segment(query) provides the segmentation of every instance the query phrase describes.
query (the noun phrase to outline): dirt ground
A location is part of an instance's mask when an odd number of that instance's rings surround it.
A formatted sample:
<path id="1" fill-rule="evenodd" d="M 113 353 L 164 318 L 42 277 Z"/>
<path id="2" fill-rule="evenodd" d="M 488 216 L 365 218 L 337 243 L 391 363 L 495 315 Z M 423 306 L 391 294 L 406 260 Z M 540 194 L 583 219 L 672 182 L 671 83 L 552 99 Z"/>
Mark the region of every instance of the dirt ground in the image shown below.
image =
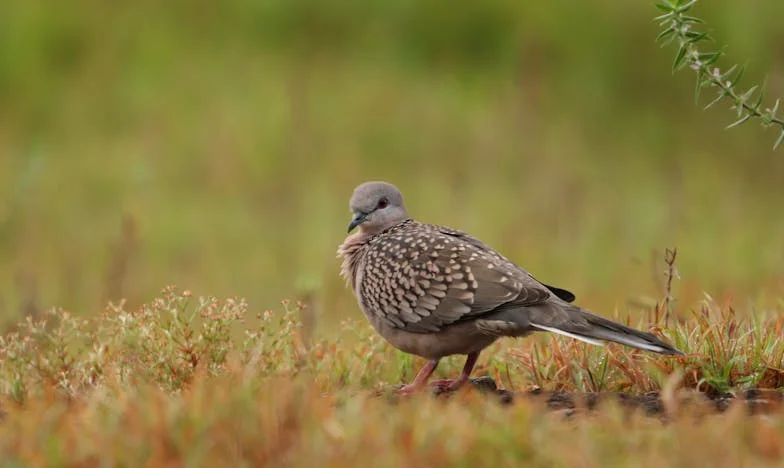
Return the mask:
<path id="1" fill-rule="evenodd" d="M 698 414 L 724 413 L 737 404 L 745 406 L 750 415 L 769 414 L 780 410 L 784 401 L 784 393 L 771 389 L 750 389 L 735 393 L 725 392 L 700 392 L 695 390 L 679 389 L 667 397 L 660 392 L 651 392 L 637 395 L 617 392 L 577 392 L 532 390 L 523 392 L 513 392 L 502 388 L 498 388 L 491 377 L 482 377 L 470 380 L 473 387 L 481 393 L 498 399 L 500 404 L 510 405 L 523 400 L 533 401 L 550 411 L 559 412 L 566 416 L 571 416 L 582 413 L 598 411 L 608 406 L 603 404 L 612 401 L 629 410 L 638 410 L 647 416 L 665 418 L 686 412 Z M 432 394 L 438 398 L 451 398 L 455 394 L 434 389 Z"/>

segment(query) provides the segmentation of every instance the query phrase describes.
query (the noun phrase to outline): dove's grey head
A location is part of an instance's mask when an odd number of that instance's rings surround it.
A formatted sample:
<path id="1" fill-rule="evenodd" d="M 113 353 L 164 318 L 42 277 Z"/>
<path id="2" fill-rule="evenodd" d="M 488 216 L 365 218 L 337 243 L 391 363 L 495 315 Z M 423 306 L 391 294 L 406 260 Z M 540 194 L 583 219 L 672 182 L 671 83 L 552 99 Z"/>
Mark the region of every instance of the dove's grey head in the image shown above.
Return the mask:
<path id="1" fill-rule="evenodd" d="M 353 216 L 348 228 L 349 232 L 358 226 L 361 232 L 367 234 L 375 234 L 395 225 L 409 218 L 401 192 L 392 184 L 380 181 L 373 181 L 364 183 L 355 188 L 349 206 Z"/>

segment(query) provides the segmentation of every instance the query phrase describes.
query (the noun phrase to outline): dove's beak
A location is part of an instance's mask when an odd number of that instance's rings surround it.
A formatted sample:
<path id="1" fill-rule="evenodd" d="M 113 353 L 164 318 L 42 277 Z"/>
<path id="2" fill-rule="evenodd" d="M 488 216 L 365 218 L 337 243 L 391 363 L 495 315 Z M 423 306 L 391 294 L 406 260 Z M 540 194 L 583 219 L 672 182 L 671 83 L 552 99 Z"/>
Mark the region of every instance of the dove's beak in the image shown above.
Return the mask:
<path id="1" fill-rule="evenodd" d="M 356 213 L 355 213 L 348 227 L 348 231 L 346 232 L 351 232 L 354 228 L 363 223 L 366 219 L 368 215 L 367 213 L 358 212 Z"/>

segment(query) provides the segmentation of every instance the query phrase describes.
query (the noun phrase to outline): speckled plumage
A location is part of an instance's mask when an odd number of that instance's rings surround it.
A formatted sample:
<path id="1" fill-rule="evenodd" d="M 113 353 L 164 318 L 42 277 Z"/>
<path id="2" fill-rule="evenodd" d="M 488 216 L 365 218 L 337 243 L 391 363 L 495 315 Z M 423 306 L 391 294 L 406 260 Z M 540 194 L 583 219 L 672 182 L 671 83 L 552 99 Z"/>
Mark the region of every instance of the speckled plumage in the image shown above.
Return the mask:
<path id="1" fill-rule="evenodd" d="M 610 340 L 664 354 L 680 354 L 677 350 L 650 334 L 631 329 L 569 304 L 575 298 L 570 292 L 541 283 L 525 270 L 472 236 L 451 228 L 417 222 L 409 217 L 401 194 L 393 185 L 383 182 L 368 182 L 356 188 L 350 204 L 354 217 L 349 229 L 359 225 L 358 232 L 348 236 L 337 252 L 343 260 L 341 273 L 351 286 L 360 306 L 376 330 L 395 347 L 430 359 L 429 367 L 420 372 L 414 386 L 423 385 L 441 357 L 453 354 L 469 354 L 463 376 L 450 384 L 454 388 L 465 381 L 479 352 L 501 336 L 524 336 L 534 331 L 556 332 L 599 345 L 601 340 Z"/>
<path id="2" fill-rule="evenodd" d="M 416 333 L 438 332 L 445 326 L 467 317 L 479 315 L 514 299 L 519 305 L 539 303 L 551 295 L 546 288 L 524 288 L 524 280 L 529 275 L 500 255 L 461 232 L 444 227 L 421 223 L 408 219 L 375 236 L 370 237 L 354 256 L 345 256 L 343 274 L 350 279 L 363 309 L 378 316 L 388 325 Z"/>

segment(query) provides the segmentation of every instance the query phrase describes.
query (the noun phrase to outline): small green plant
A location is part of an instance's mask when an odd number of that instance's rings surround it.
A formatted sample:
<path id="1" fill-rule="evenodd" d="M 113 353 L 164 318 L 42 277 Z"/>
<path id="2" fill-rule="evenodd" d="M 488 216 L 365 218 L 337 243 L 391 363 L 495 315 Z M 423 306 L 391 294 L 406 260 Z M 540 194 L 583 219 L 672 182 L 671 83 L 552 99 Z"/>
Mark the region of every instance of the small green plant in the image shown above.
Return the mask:
<path id="1" fill-rule="evenodd" d="M 663 29 L 656 39 L 663 46 L 673 43 L 679 45 L 672 67 L 675 72 L 687 66 L 696 72 L 695 100 L 699 101 L 700 91 L 704 88 L 714 88 L 719 96 L 705 106 L 706 110 L 722 100 L 729 100 L 737 113 L 737 119 L 725 128 L 729 129 L 744 123 L 753 118 L 757 118 L 765 128 L 773 126 L 780 128 L 780 133 L 773 146 L 774 150 L 784 142 L 784 118 L 777 116 L 781 100 L 777 99 L 772 107 L 763 109 L 764 89 L 756 85 L 743 92 L 736 87 L 743 75 L 744 67 L 735 65 L 724 71 L 714 65 L 724 54 L 724 50 L 706 51 L 700 49 L 699 44 L 713 40 L 706 32 L 697 30 L 698 25 L 704 24 L 703 20 L 689 14 L 698 0 L 667 0 L 661 3 L 656 3 L 656 7 L 664 12 L 655 18 Z"/>

